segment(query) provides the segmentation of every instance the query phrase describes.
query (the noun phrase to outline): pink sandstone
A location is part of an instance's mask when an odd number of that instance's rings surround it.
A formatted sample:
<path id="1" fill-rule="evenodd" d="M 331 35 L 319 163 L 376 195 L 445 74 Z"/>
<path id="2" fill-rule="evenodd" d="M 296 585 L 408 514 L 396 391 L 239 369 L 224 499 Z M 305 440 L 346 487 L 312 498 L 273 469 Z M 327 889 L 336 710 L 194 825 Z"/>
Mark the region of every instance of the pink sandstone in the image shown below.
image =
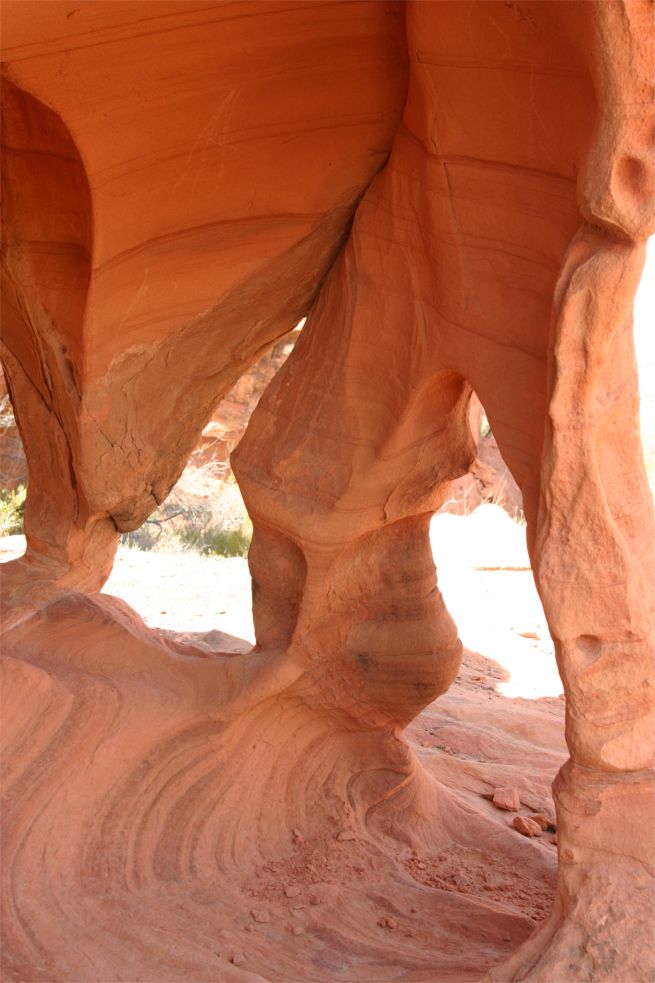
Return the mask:
<path id="1" fill-rule="evenodd" d="M 5 0 L 3 7 L 3 363 L 28 462 L 27 554 L 3 570 L 4 968 L 7 980 L 199 980 L 440 978 L 611 983 L 647 980 L 653 974 L 654 517 L 640 449 L 631 317 L 647 237 L 655 232 L 653 62 L 655 6 L 647 0 L 603 2 L 240 2 Z M 456 678 L 462 646 L 438 588 L 428 540 L 428 520 L 476 457 L 467 414 L 473 390 L 481 400 L 502 454 L 522 493 L 532 561 L 566 692 L 567 761 L 555 779 L 560 873 L 554 907 L 540 927 L 466 895 L 466 881 L 435 891 L 427 945 L 378 929 L 377 918 L 404 924 L 393 903 L 410 883 L 403 849 L 435 857 L 493 840 L 529 870 L 542 849 L 471 809 L 422 767 L 402 732 Z M 169 493 L 219 401 L 263 351 L 307 315 L 301 338 L 259 403 L 232 460 L 255 530 L 250 556 L 257 646 L 245 655 L 201 651 L 149 630 L 128 606 L 98 592 L 111 570 L 119 532 L 136 529 Z M 319 904 L 302 912 L 303 935 L 288 931 L 286 901 L 258 897 L 258 884 L 271 870 L 305 877 Z M 271 911 L 270 921 L 242 935 L 255 901 Z M 344 826 L 358 833 L 345 845 L 334 836 Z"/>

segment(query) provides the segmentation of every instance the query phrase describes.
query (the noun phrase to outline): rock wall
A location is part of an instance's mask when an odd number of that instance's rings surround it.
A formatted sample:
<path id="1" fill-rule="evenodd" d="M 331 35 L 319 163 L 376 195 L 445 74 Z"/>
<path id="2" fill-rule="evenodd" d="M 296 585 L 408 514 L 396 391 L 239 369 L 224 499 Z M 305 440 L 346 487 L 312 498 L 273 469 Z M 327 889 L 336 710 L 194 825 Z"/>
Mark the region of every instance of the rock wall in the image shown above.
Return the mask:
<path id="1" fill-rule="evenodd" d="M 214 479 L 223 479 L 231 474 L 230 456 L 245 432 L 250 417 L 267 386 L 289 355 L 301 329 L 295 329 L 279 341 L 248 370 L 244 373 L 213 410 L 187 463 L 192 469 L 203 468 Z M 480 434 L 482 409 L 476 397 L 472 395 L 469 416 L 473 439 L 478 437 L 477 454 L 467 474 L 453 482 L 441 510 L 466 515 L 485 502 L 500 504 L 514 519 L 522 513 L 522 500 L 520 491 L 500 454 L 496 440 L 490 432 Z M 0 367 L 0 487 L 11 490 L 28 482 L 27 463 L 3 374 Z"/>
<path id="2" fill-rule="evenodd" d="M 4 358 L 30 469 L 25 558 L 5 567 L 4 670 L 11 712 L 5 720 L 5 971 L 8 979 L 354 979 L 411 977 L 419 979 L 646 980 L 655 966 L 651 936 L 654 517 L 639 445 L 631 308 L 648 236 L 654 232 L 652 71 L 653 6 L 644 0 L 591 3 L 197 3 L 70 3 L 7 0 L 4 7 Z M 390 898 L 403 878 L 402 848 L 469 849 L 497 834 L 419 766 L 402 733 L 420 709 L 446 691 L 458 672 L 462 644 L 438 590 L 427 534 L 429 519 L 476 454 L 467 414 L 475 390 L 524 501 L 532 559 L 566 691 L 566 738 L 571 757 L 557 779 L 559 889 L 551 917 L 507 960 L 506 936 L 523 942 L 529 932 L 496 907 L 448 900 L 426 957 L 375 943 L 356 927 L 366 906 L 354 904 L 301 951 L 277 924 L 264 929 L 248 967 L 241 948 L 247 909 L 258 926 L 270 924 L 256 903 L 258 880 L 308 842 L 360 843 L 352 863 L 338 848 L 304 861 L 320 905 L 321 870 Z M 257 644 L 249 654 L 208 653 L 150 631 L 126 605 L 96 593 L 110 570 L 119 531 L 136 528 L 171 489 L 218 400 L 261 352 L 307 314 L 300 340 L 264 395 L 232 460 L 255 528 L 250 558 Z M 218 932 L 234 954 L 216 969 L 211 934 Z M 469 938 L 481 940 L 472 966 Z"/>

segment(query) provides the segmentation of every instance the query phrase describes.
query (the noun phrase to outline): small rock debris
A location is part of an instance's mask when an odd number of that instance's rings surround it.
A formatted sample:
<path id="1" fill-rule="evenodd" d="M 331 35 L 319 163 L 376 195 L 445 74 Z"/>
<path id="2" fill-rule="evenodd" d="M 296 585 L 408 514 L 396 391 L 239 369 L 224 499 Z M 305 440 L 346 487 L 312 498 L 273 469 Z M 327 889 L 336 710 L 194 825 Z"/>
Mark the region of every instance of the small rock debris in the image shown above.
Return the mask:
<path id="1" fill-rule="evenodd" d="M 495 807 L 502 810 L 513 812 L 518 812 L 520 808 L 520 794 L 517 788 L 513 787 L 495 788 L 492 799 L 492 802 Z"/>
<path id="2" fill-rule="evenodd" d="M 270 923 L 270 916 L 269 912 L 265 909 L 255 908 L 251 910 L 252 919 L 259 923 Z"/>
<path id="3" fill-rule="evenodd" d="M 521 816 L 515 816 L 512 822 L 512 826 L 523 835 L 530 837 L 536 837 L 541 835 L 542 830 L 538 823 L 527 817 Z"/>

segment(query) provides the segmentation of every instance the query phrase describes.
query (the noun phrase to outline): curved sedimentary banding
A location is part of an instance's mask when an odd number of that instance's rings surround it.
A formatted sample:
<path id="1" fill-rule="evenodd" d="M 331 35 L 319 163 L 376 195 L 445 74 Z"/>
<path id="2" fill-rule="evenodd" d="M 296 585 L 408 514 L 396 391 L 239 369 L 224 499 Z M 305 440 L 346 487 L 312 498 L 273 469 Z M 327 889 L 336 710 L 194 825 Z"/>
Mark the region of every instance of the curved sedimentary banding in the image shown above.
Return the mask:
<path id="1" fill-rule="evenodd" d="M 473 919 L 477 927 L 466 970 L 476 979 L 484 966 L 528 934 L 533 923 L 509 904 L 425 886 L 411 858 L 413 849 L 431 855 L 455 846 L 473 857 L 488 822 L 428 777 L 395 727 L 363 725 L 336 706 L 312 674 L 270 682 L 244 704 L 238 678 L 252 679 L 262 655 L 215 656 L 167 645 L 113 598 L 79 598 L 46 611 L 9 635 L 8 649 L 29 655 L 31 665 L 8 656 L 5 666 L 5 705 L 21 699 L 21 715 L 2 722 L 9 763 L 23 765 L 8 777 L 5 805 L 5 972 L 8 979 L 153 979 L 307 979 L 308 968 L 315 980 L 390 978 L 462 977 L 461 943 L 452 943 Z M 382 913 L 406 925 L 414 934 L 386 930 L 377 923 Z M 517 835 L 507 830 L 497 848 L 509 858 L 517 848 Z M 543 862 L 525 840 L 525 862 L 544 876 Z M 215 698 L 220 690 L 242 703 L 238 715 Z M 248 953 L 242 968 L 229 960 Z M 47 645 L 42 643 L 42 624 L 49 625 Z"/>

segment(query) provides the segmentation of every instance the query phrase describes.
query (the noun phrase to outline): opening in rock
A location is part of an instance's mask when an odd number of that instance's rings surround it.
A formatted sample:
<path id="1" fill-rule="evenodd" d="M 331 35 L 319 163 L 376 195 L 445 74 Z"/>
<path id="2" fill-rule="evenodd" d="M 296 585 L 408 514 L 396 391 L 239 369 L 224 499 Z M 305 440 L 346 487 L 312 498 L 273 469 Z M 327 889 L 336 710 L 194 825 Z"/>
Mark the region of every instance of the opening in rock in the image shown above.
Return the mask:
<path id="1" fill-rule="evenodd" d="M 4 973 L 8 979 L 292 979 L 317 981 L 535 979 L 636 979 L 653 906 L 648 909 L 646 685 L 652 665 L 646 583 L 653 583 L 653 513 L 639 457 L 629 315 L 643 254 L 638 240 L 652 224 L 645 179 L 608 202 L 608 152 L 645 144 L 644 102 L 649 6 L 620 4 L 449 3 L 256 4 L 167 5 L 164 17 L 144 4 L 10 2 L 5 4 L 8 74 L 22 85 L 10 113 L 9 250 L 3 252 L 13 304 L 6 360 L 30 467 L 27 558 L 7 568 L 9 624 L 3 627 L 5 798 Z M 152 630 L 122 601 L 103 592 L 120 532 L 136 529 L 167 496 L 215 402 L 272 339 L 310 308 L 313 322 L 259 405 L 232 459 L 256 529 L 250 558 L 257 645 L 217 637 L 215 612 L 237 604 L 204 597 L 214 634 Z M 549 780 L 566 753 L 561 742 L 562 700 L 524 690 L 500 693 L 519 673 L 487 655 L 473 633 L 460 671 L 461 642 L 436 584 L 428 533 L 430 515 L 472 456 L 465 420 L 471 386 L 481 393 L 501 449 L 524 491 L 532 553 L 567 688 L 568 763 L 558 772 L 559 900 L 544 926 L 557 871 Z M 443 588 L 451 572 L 461 632 L 479 630 L 481 579 L 505 578 L 517 607 L 517 577 L 530 578 L 521 549 L 491 555 L 493 500 L 467 515 L 438 517 L 432 529 Z M 161 616 L 203 577 L 174 558 L 156 598 Z M 226 548 L 209 509 L 195 548 Z M 153 516 L 153 538 L 173 537 L 185 515 Z M 516 623 L 517 647 L 542 641 L 532 619 Z M 478 527 L 471 546 L 450 526 L 475 518 Z M 246 562 L 197 555 L 196 564 Z M 462 579 L 466 556 L 477 580 Z"/>
<path id="2" fill-rule="evenodd" d="M 123 534 L 112 572 L 102 591 L 121 597 L 137 611 L 148 625 L 181 634 L 186 640 L 216 648 L 225 647 L 225 635 L 234 636 L 248 645 L 255 643 L 251 605 L 251 582 L 246 559 L 253 529 L 230 466 L 229 456 L 241 437 L 263 391 L 289 355 L 305 323 L 304 318 L 249 369 L 218 404 L 183 473 L 165 501 L 137 531 Z"/>
<path id="3" fill-rule="evenodd" d="M 0 363 L 0 560 L 12 558 L 24 552 L 23 525 L 23 517 L 28 481 L 27 465 L 23 445 L 15 419 L 4 373 Z"/>

